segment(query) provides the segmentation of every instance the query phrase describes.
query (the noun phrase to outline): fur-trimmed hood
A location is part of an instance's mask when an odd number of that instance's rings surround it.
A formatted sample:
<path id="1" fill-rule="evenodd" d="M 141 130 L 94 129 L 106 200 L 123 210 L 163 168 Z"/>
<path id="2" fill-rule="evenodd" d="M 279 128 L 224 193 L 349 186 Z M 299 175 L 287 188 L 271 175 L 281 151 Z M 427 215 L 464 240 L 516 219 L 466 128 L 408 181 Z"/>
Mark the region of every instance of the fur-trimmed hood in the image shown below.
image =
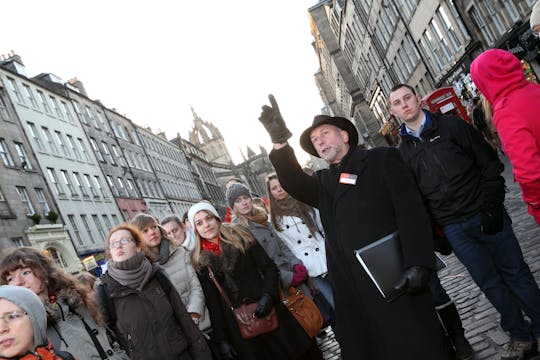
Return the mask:
<path id="1" fill-rule="evenodd" d="M 220 244 L 220 248 L 221 254 L 219 255 L 209 251 L 202 249 L 200 257 L 200 265 L 202 269 L 208 266 L 215 272 L 232 272 L 239 256 L 242 256 L 241 250 L 228 243 L 221 241 Z"/>
<path id="2" fill-rule="evenodd" d="M 72 288 L 64 288 L 55 294 L 49 295 L 49 300 L 44 303 L 48 321 L 55 321 L 62 320 L 62 312 L 59 308 L 60 303 L 68 306 L 74 308 L 76 308 L 84 304 L 83 300 L 81 296 L 77 290 Z"/>

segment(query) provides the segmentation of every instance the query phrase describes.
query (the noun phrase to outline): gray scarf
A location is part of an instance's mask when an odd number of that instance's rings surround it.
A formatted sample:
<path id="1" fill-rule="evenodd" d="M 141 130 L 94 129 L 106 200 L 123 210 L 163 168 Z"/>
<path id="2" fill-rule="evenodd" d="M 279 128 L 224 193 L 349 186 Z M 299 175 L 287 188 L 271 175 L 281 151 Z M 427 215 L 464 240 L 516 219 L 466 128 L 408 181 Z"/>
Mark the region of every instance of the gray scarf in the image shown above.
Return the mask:
<path id="1" fill-rule="evenodd" d="M 118 262 L 111 260 L 108 261 L 108 269 L 107 271 L 111 277 L 117 281 L 122 285 L 141 291 L 144 286 L 148 281 L 152 273 L 152 266 L 149 260 L 145 257 L 143 252 L 137 252 L 134 256 L 126 260 Z"/>

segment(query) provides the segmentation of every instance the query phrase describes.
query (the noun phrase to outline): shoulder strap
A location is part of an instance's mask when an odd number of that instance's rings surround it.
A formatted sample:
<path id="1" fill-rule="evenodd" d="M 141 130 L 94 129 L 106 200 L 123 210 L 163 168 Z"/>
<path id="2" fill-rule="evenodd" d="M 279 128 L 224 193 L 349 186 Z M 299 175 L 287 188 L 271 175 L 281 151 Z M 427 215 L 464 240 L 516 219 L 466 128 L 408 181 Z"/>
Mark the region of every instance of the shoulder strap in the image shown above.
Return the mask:
<path id="1" fill-rule="evenodd" d="M 172 285 L 168 277 L 160 270 L 159 269 L 156 273 L 156 278 L 158 281 L 160 285 L 167 295 L 170 296 L 171 291 L 172 289 Z"/>
<path id="2" fill-rule="evenodd" d="M 116 320 L 117 320 L 114 304 L 108 293 L 108 287 L 106 283 L 102 282 L 97 286 L 96 291 L 97 295 L 103 307 L 103 309 L 107 318 L 107 324 L 110 328 L 115 329 Z"/>
<path id="3" fill-rule="evenodd" d="M 97 338 L 96 334 L 98 333 L 98 329 L 92 329 L 85 320 L 84 317 L 74 310 L 72 306 L 69 305 L 69 310 L 74 314 L 79 317 L 83 324 L 92 341 L 93 342 L 95 347 L 98 352 L 101 359 L 105 360 L 109 358 L 106 352 L 105 351 Z"/>
<path id="4" fill-rule="evenodd" d="M 210 279 L 212 280 L 223 298 L 225 302 L 230 309 L 234 311 L 234 307 L 233 307 L 231 302 L 227 295 L 215 277 L 213 272 L 211 268 L 208 265 L 207 267 L 209 274 Z"/>

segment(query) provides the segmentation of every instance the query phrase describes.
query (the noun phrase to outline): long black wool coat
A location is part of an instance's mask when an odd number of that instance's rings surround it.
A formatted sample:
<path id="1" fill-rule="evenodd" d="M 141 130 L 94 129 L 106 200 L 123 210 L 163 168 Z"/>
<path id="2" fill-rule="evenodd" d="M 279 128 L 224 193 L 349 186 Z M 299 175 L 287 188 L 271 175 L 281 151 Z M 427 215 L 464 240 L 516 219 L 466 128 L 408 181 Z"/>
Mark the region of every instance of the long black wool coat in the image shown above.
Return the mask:
<path id="1" fill-rule="evenodd" d="M 354 251 L 398 230 L 401 238 L 405 267 L 416 265 L 434 268 L 434 254 L 431 230 L 427 214 L 416 186 L 398 151 L 392 148 L 380 148 L 369 150 L 358 148 L 351 149 L 338 166 L 315 172 L 312 177 L 304 173 L 298 163 L 291 147 L 287 146 L 278 150 L 272 150 L 270 158 L 277 172 L 281 184 L 287 192 L 297 199 L 319 209 L 326 235 L 326 250 L 329 275 L 333 286 L 336 315 L 337 337 L 341 347 L 343 359 L 402 359 L 451 359 L 451 351 L 436 315 L 435 309 L 429 292 L 413 295 L 405 294 L 390 304 L 384 300 L 354 255 Z M 339 181 L 341 173 L 356 175 L 356 184 L 343 184 Z"/>

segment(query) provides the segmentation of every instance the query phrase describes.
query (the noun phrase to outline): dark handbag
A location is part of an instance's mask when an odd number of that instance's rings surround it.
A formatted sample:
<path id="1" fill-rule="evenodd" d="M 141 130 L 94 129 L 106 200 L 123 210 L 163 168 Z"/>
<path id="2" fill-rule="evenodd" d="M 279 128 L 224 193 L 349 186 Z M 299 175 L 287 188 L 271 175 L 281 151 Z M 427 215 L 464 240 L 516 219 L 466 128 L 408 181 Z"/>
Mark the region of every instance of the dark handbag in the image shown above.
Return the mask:
<path id="1" fill-rule="evenodd" d="M 261 318 L 255 317 L 254 313 L 257 307 L 257 302 L 254 301 L 250 302 L 246 301 L 236 308 L 233 307 L 227 295 L 216 279 L 210 267 L 208 267 L 209 275 L 210 278 L 214 283 L 227 305 L 233 312 L 242 338 L 246 339 L 250 339 L 262 334 L 276 330 L 278 326 L 277 316 L 274 307 L 266 316 Z"/>
<path id="2" fill-rule="evenodd" d="M 290 296 L 286 297 L 280 285 L 279 289 L 280 291 L 280 299 L 283 303 L 296 319 L 306 332 L 311 338 L 315 337 L 319 332 L 323 324 L 323 317 L 317 306 L 310 298 L 306 296 L 299 290 L 291 286 L 289 289 Z"/>
<path id="3" fill-rule="evenodd" d="M 320 291 L 315 285 L 311 279 L 309 279 L 308 282 L 310 289 L 312 293 L 313 301 L 316 305 L 320 312 L 323 318 L 322 328 L 326 328 L 326 327 L 335 325 L 335 312 L 331 305 Z"/>

